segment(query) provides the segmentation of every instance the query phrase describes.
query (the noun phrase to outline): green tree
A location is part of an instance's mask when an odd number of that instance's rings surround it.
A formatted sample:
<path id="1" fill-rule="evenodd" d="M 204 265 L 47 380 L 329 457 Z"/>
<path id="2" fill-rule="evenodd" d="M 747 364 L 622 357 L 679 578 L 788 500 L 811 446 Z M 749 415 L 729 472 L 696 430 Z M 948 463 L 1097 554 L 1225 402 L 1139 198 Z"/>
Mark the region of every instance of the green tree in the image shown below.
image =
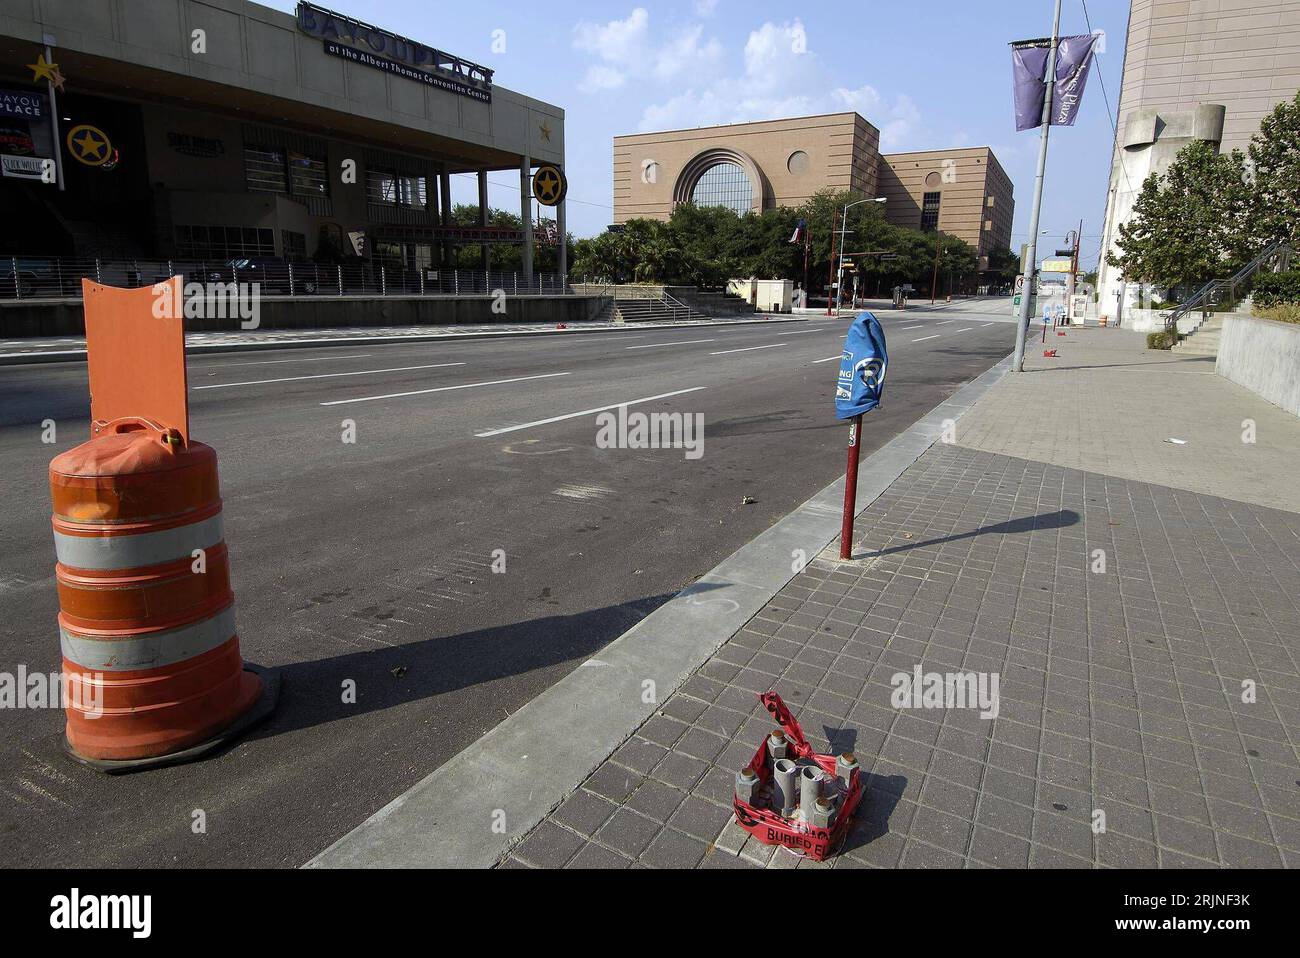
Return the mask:
<path id="1" fill-rule="evenodd" d="M 1300 92 L 1291 100 L 1280 103 L 1261 121 L 1260 130 L 1252 139 L 1248 151 L 1254 170 L 1254 235 L 1259 246 L 1277 239 L 1287 239 L 1294 248 L 1300 248 Z"/>
<path id="2" fill-rule="evenodd" d="M 1120 252 L 1107 254 L 1109 264 L 1122 270 L 1127 280 L 1153 284 L 1167 288 L 1198 285 L 1212 278 L 1228 274 L 1247 259 L 1252 245 L 1250 222 L 1252 195 L 1243 153 L 1237 149 L 1220 155 L 1211 144 L 1197 140 L 1182 149 L 1163 177 L 1153 173 L 1145 180 L 1128 221 L 1119 227 L 1116 245 Z"/>

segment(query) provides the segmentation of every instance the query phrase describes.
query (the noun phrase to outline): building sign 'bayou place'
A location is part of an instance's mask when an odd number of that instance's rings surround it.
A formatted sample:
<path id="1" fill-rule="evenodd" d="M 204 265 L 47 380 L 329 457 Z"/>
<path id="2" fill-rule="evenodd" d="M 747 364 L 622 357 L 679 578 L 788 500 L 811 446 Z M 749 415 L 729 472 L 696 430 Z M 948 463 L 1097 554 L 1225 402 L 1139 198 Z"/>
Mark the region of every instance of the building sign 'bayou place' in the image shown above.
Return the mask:
<path id="1" fill-rule="evenodd" d="M 298 3 L 296 14 L 299 29 L 308 35 L 323 39 L 325 53 L 487 102 L 491 102 L 492 70 L 393 33 L 307 3 Z"/>

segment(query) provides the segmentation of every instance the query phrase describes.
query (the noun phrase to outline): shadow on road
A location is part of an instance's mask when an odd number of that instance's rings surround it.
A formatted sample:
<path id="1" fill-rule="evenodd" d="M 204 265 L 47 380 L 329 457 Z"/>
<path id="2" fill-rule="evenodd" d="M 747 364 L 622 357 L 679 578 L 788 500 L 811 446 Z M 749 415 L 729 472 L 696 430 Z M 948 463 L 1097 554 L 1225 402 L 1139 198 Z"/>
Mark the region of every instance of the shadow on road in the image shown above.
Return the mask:
<path id="1" fill-rule="evenodd" d="M 399 645 L 359 651 L 280 667 L 283 688 L 277 713 L 250 738 L 261 739 L 429 699 L 431 711 L 437 708 L 435 697 L 582 658 L 597 652 L 674 596 L 668 593 L 571 615 L 552 616 Z M 693 594 L 724 587 L 720 584 L 698 582 L 691 586 Z M 431 720 L 440 723 L 455 721 L 451 716 L 436 715 Z M 355 702 L 343 700 L 350 689 L 355 689 Z"/>

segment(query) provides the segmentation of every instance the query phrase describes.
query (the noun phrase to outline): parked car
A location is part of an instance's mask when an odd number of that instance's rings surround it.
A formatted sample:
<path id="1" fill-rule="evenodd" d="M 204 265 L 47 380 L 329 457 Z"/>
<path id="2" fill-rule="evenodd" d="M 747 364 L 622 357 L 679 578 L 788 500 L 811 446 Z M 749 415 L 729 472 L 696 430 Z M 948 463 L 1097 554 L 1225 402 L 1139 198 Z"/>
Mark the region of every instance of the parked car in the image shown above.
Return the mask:
<path id="1" fill-rule="evenodd" d="M 248 257 L 229 260 L 221 271 L 210 270 L 206 280 L 213 283 L 237 281 L 241 283 L 259 283 L 261 293 L 275 295 L 314 295 L 317 290 L 314 271 L 307 265 L 295 264 L 292 285 L 290 281 L 290 263 L 281 257 Z"/>

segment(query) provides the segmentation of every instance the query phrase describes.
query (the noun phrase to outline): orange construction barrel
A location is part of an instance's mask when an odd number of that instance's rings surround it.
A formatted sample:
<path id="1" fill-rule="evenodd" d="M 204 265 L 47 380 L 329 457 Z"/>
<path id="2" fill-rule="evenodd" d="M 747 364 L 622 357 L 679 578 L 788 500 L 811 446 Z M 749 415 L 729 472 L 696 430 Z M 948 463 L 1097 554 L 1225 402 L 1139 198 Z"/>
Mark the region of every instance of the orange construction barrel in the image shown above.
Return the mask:
<path id="1" fill-rule="evenodd" d="M 50 467 L 64 681 L 81 689 L 67 701 L 66 746 L 75 758 L 108 770 L 167 764 L 159 758 L 194 758 L 265 710 L 254 707 L 267 697 L 257 673 L 245 670 L 236 633 L 227 552 L 224 542 L 216 455 L 212 448 L 148 420 L 124 418 L 99 426 L 94 438 L 53 458 Z"/>

